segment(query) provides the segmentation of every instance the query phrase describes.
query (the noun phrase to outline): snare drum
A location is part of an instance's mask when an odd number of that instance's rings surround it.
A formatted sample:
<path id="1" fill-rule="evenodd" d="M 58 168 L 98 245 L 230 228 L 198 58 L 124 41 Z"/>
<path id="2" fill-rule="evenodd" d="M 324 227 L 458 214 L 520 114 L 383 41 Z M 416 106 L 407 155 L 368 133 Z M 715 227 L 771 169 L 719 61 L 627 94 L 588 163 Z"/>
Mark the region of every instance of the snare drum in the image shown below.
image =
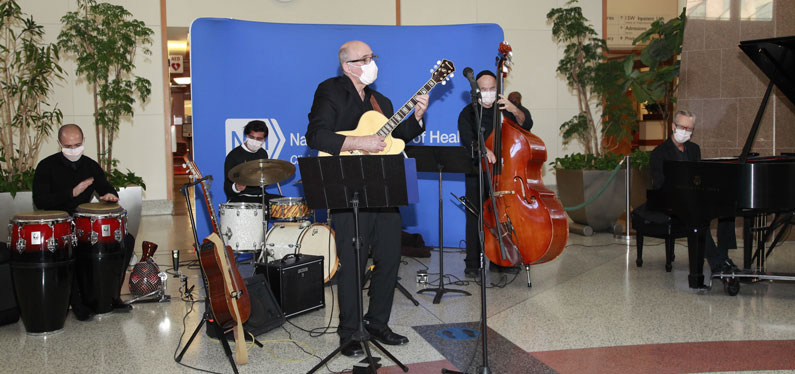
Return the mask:
<path id="1" fill-rule="evenodd" d="M 335 235 L 328 225 L 304 221 L 300 223 L 288 223 L 276 224 L 269 229 L 265 239 L 265 244 L 267 261 L 281 259 L 286 255 L 295 253 L 315 255 L 324 257 L 324 282 L 328 282 L 336 272 L 339 263 L 336 251 Z"/>
<path id="2" fill-rule="evenodd" d="M 88 203 L 79 205 L 73 215 L 77 240 L 76 259 L 76 277 L 84 303 L 97 314 L 106 313 L 112 311 L 112 300 L 119 298 L 120 292 L 124 258 L 124 238 L 126 234 L 127 219 L 125 210 L 116 203 L 101 203 Z"/>
<path id="3" fill-rule="evenodd" d="M 226 246 L 230 246 L 234 251 L 258 251 L 263 248 L 265 241 L 264 219 L 262 209 L 263 205 L 259 203 L 233 202 L 219 204 L 219 213 L 220 229 Z"/>
<path id="4" fill-rule="evenodd" d="M 75 241 L 72 228 L 72 220 L 66 212 L 58 211 L 35 211 L 16 215 L 10 222 L 8 244 L 10 251 L 12 276 L 22 321 L 27 332 L 31 334 L 45 334 L 55 332 L 63 328 L 68 310 L 74 265 L 73 248 Z"/>
<path id="5" fill-rule="evenodd" d="M 302 197 L 283 197 L 279 198 L 274 198 L 270 200 L 269 205 L 271 219 L 280 222 L 297 222 L 306 220 L 309 216 L 310 212 L 308 207 Z"/>

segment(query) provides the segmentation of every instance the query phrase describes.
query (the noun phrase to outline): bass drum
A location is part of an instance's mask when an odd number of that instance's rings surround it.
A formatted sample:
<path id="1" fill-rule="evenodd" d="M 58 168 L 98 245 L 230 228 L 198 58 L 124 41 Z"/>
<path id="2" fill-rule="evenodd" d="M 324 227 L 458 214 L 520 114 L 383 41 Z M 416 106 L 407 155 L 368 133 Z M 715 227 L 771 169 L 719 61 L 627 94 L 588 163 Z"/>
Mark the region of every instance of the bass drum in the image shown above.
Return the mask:
<path id="1" fill-rule="evenodd" d="M 324 282 L 328 282 L 336 273 L 339 263 L 336 251 L 335 236 L 333 231 L 328 225 L 318 223 L 312 224 L 308 221 L 297 223 L 284 223 L 276 224 L 269 229 L 265 239 L 265 258 L 260 257 L 260 262 L 269 262 L 273 260 L 280 260 L 288 254 L 306 254 L 324 257 Z"/>

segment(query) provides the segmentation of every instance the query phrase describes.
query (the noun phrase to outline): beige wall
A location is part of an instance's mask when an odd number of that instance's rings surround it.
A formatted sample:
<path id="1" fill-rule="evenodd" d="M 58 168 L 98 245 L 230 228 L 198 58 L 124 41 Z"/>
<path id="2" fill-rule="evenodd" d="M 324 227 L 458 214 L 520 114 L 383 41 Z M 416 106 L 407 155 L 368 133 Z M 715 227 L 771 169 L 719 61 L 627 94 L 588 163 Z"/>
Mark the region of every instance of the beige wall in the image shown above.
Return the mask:
<path id="1" fill-rule="evenodd" d="M 160 11 L 159 0 L 147 0 L 125 1 L 118 0 L 109 2 L 122 5 L 138 19 L 144 21 L 154 32 L 153 36 L 152 55 L 146 56 L 141 53 L 137 54 L 135 74 L 150 79 L 152 86 L 151 97 L 143 105 L 139 102 L 134 106 L 135 112 L 133 119 L 122 122 L 118 139 L 114 144 L 114 158 L 119 159 L 121 170 L 130 169 L 143 178 L 147 186 L 144 196 L 145 200 L 163 200 L 167 198 L 166 173 L 166 155 L 164 129 L 164 99 L 163 90 L 161 41 Z M 68 73 L 66 80 L 57 86 L 51 101 L 57 104 L 64 114 L 64 123 L 78 123 L 83 129 L 86 137 L 85 146 L 85 155 L 96 159 L 96 141 L 93 123 L 93 101 L 90 89 L 83 80 L 76 77 L 74 59 L 62 57 L 61 65 Z M 55 41 L 61 29 L 60 19 L 65 13 L 76 9 L 76 1 L 25 0 L 20 2 L 23 11 L 33 16 L 34 20 L 45 27 L 48 41 Z M 55 134 L 48 139 L 42 148 L 40 159 L 59 151 Z"/>
<path id="2" fill-rule="evenodd" d="M 773 0 L 772 20 L 742 20 L 738 15 L 742 0 L 732 0 L 729 4 L 731 16 L 725 20 L 690 19 L 686 27 L 682 58 L 682 69 L 679 96 L 679 108 L 693 111 L 698 117 L 694 141 L 701 145 L 703 157 L 739 156 L 769 80 L 737 46 L 743 40 L 795 35 L 795 0 Z M 795 152 L 795 106 L 777 90 L 773 90 L 775 96 L 769 101 L 752 150 L 764 155 L 779 154 L 783 152 Z"/>

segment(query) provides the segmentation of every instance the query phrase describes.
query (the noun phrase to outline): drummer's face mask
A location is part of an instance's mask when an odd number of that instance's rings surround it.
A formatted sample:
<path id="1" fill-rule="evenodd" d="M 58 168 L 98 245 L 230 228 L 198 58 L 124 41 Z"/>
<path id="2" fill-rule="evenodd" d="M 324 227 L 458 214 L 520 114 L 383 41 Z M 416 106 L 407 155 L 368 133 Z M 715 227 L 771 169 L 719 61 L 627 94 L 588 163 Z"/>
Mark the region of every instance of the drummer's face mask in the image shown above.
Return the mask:
<path id="1" fill-rule="evenodd" d="M 245 141 L 246 142 L 246 146 L 249 150 L 253 152 L 257 152 L 262 146 L 264 142 L 247 137 Z"/>
<path id="2" fill-rule="evenodd" d="M 70 148 L 62 147 L 62 152 L 65 157 L 69 160 L 73 162 L 79 160 L 82 155 L 84 150 L 84 146 L 80 144 L 80 146 L 74 148 Z"/>

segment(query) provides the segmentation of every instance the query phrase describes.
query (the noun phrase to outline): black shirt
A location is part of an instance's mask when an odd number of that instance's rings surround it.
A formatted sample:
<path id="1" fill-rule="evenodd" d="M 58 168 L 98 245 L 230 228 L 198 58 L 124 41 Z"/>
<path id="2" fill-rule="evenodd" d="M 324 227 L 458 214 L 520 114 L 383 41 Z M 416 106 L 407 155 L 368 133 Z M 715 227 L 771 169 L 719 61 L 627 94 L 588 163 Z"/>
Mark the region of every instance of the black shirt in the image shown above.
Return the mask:
<path id="1" fill-rule="evenodd" d="M 116 191 L 107 180 L 106 175 L 97 162 L 84 155 L 74 162 L 67 159 L 62 153 L 58 152 L 42 160 L 37 166 L 34 177 L 33 188 L 33 195 L 34 203 L 37 209 L 67 211 L 71 216 L 75 211 L 78 205 L 90 202 L 93 193 L 96 192 L 99 197 L 109 193 L 118 196 Z M 93 177 L 95 181 L 76 197 L 72 196 L 73 188 L 86 179 Z"/>
<path id="2" fill-rule="evenodd" d="M 461 145 L 471 152 L 473 144 L 477 143 L 476 121 L 475 112 L 471 105 L 468 105 L 461 110 L 458 120 L 458 126 L 460 137 L 460 141 Z M 484 139 L 488 137 L 492 132 L 494 127 L 494 105 L 490 108 L 484 108 L 478 104 L 478 108 L 482 108 L 482 114 L 481 125 L 484 130 Z M 517 106 L 525 115 L 525 119 L 523 123 L 519 125 L 526 130 L 531 130 L 533 125 L 533 121 L 528 110 L 522 106 Z M 516 117 L 510 112 L 506 110 L 502 110 L 503 115 L 515 123 L 517 122 Z M 495 106 L 498 105 L 495 101 Z"/>
<path id="3" fill-rule="evenodd" d="M 241 195 L 256 196 L 262 196 L 261 186 L 248 186 L 242 191 L 238 193 L 233 190 L 233 183 L 228 176 L 230 170 L 234 167 L 240 164 L 248 161 L 268 158 L 267 150 L 266 152 L 262 147 L 256 152 L 253 153 L 243 149 L 244 145 L 239 145 L 227 154 L 224 165 L 224 189 L 226 196 L 229 201 L 233 201 Z"/>
<path id="4" fill-rule="evenodd" d="M 657 189 L 661 188 L 664 182 L 663 164 L 665 160 L 684 161 L 701 161 L 701 156 L 700 147 L 695 143 L 689 141 L 684 143 L 684 152 L 678 149 L 671 138 L 668 139 L 656 147 L 652 152 L 650 156 L 650 166 L 652 181 L 652 189 Z"/>
<path id="5" fill-rule="evenodd" d="M 368 87 L 364 89 L 365 95 L 364 100 L 359 96 L 351 79 L 346 76 L 338 76 L 327 80 L 319 84 L 314 96 L 313 105 L 308 116 L 309 122 L 306 134 L 307 145 L 311 148 L 335 155 L 339 154 L 346 137 L 334 132 L 356 129 L 360 118 L 366 111 L 373 110 L 369 97 L 374 96 L 385 116 L 389 118 L 395 113 L 390 100 L 378 92 Z M 394 129 L 392 136 L 408 142 L 422 133 L 424 129 L 411 113 L 405 120 Z"/>

